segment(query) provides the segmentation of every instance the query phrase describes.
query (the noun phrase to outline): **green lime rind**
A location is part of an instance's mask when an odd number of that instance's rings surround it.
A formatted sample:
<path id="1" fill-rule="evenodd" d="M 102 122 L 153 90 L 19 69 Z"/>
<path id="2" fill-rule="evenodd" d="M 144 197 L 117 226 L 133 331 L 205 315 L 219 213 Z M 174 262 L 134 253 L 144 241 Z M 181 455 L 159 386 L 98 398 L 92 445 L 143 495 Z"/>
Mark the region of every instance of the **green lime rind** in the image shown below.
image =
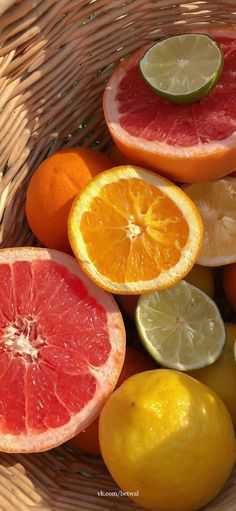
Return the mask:
<path id="1" fill-rule="evenodd" d="M 210 37 L 206 34 L 185 34 L 181 36 L 175 36 L 166 38 L 159 41 L 150 47 L 148 49 L 140 60 L 139 67 L 142 77 L 151 89 L 161 98 L 175 104 L 190 104 L 199 101 L 208 95 L 209 95 L 220 79 L 224 68 L 224 55 L 222 50 L 218 44 Z M 171 39 L 176 39 L 188 36 L 198 38 L 203 38 L 211 44 L 218 54 L 218 63 L 215 68 L 215 71 L 205 78 L 205 82 L 200 86 L 181 94 L 180 92 L 176 93 L 172 92 L 168 89 L 164 90 L 153 84 L 147 76 L 143 68 L 143 64 L 150 50 L 157 48 L 159 44 L 163 44 L 166 40 L 167 42 Z M 162 64 L 164 68 L 169 65 L 167 59 Z M 170 84 L 172 78 L 171 67 L 168 81 Z M 177 68 L 173 67 L 173 74 Z M 193 62 L 192 68 L 196 67 Z M 200 71 L 200 64 L 198 64 Z"/>
<path id="2" fill-rule="evenodd" d="M 142 344 L 156 362 L 165 367 L 182 371 L 189 371 L 202 368 L 211 365 L 220 357 L 226 342 L 226 333 L 224 324 L 217 306 L 213 300 L 201 290 L 185 281 L 181 282 L 169 289 L 140 296 L 137 304 L 135 318 L 138 333 Z"/>

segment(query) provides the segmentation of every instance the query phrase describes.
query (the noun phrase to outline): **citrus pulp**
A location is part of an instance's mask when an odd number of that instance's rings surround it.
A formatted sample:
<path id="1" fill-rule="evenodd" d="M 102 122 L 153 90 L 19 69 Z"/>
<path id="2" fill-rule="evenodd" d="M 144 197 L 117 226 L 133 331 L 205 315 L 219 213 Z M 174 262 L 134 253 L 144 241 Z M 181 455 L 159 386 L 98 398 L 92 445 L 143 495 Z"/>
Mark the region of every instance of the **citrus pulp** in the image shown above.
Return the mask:
<path id="1" fill-rule="evenodd" d="M 114 141 L 120 149 L 132 162 L 162 173 L 173 181 L 182 182 L 196 182 L 212 180 L 227 174 L 235 170 L 236 152 L 236 104 L 235 83 L 236 61 L 236 29 L 220 29 L 206 31 L 218 43 L 224 54 L 224 69 L 220 80 L 208 96 L 197 103 L 190 105 L 180 105 L 172 104 L 160 98 L 142 78 L 139 67 L 139 62 L 149 47 L 142 48 L 121 63 L 115 70 L 106 87 L 103 101 L 104 113 L 107 124 Z"/>
<path id="2" fill-rule="evenodd" d="M 195 263 L 201 249 L 203 231 L 201 218 L 193 203 L 181 189 L 156 174 L 127 164 L 101 173 L 92 180 L 74 202 L 69 217 L 69 237 L 72 248 L 83 269 L 97 284 L 111 292 L 119 294 L 137 294 L 171 286 L 186 275 Z"/>
<path id="3" fill-rule="evenodd" d="M 74 199 L 78 194 L 96 174 L 113 166 L 112 160 L 107 156 L 99 151 L 84 147 L 65 149 L 52 155 L 41 163 L 35 172 L 32 177 L 27 191 L 26 204 L 26 214 L 28 222 L 33 232 L 40 242 L 48 248 L 57 249 L 69 253 L 71 250 L 68 238 L 67 226 L 68 218 L 71 206 Z"/>
<path id="4" fill-rule="evenodd" d="M 126 349 L 124 364 L 117 383 L 116 388 L 120 386 L 123 382 L 131 376 L 138 373 L 149 370 L 154 369 L 156 365 L 154 361 L 149 357 L 141 352 L 128 345 Z M 86 452 L 100 454 L 100 448 L 98 434 L 98 426 L 99 418 L 96 418 L 87 428 L 72 439 L 70 443 L 81 450 Z"/>
<path id="5" fill-rule="evenodd" d="M 185 191 L 196 205 L 202 217 L 204 228 L 203 244 L 201 252 L 197 261 L 199 265 L 208 266 L 221 266 L 236 262 L 236 179 L 233 177 L 226 177 L 219 180 L 189 185 L 184 186 Z"/>
<path id="6" fill-rule="evenodd" d="M 176 104 L 186 104 L 195 102 L 200 100 L 208 94 L 216 84 L 222 74 L 224 59 L 222 50 L 214 40 L 205 34 L 197 34 L 189 33 L 185 34 L 172 36 L 162 39 L 153 44 L 144 54 L 139 63 L 140 69 L 144 79 L 160 97 Z"/>
<path id="7" fill-rule="evenodd" d="M 203 291 L 209 296 L 213 299 L 214 293 L 214 278 L 213 271 L 211 268 L 195 265 L 185 277 L 186 281 L 194 285 Z M 140 295 L 116 295 L 116 298 L 122 309 L 131 319 L 135 319 L 135 312 L 139 296 Z"/>
<path id="8" fill-rule="evenodd" d="M 0 257 L 0 330 L 1 334 L 0 353 L 0 451 L 24 452 L 43 451 L 65 442 L 87 426 L 99 413 L 102 406 L 115 386 L 123 364 L 125 349 L 125 333 L 122 318 L 114 299 L 90 282 L 80 269 L 75 259 L 68 255 L 55 251 L 36 248 L 16 248 L 2 250 Z"/>
<path id="9" fill-rule="evenodd" d="M 156 361 L 165 367 L 186 371 L 204 367 L 213 363 L 222 353 L 226 338 L 224 325 L 219 311 L 214 301 L 199 289 L 183 280 L 171 288 L 140 296 L 136 310 L 136 324 L 143 345 Z"/>

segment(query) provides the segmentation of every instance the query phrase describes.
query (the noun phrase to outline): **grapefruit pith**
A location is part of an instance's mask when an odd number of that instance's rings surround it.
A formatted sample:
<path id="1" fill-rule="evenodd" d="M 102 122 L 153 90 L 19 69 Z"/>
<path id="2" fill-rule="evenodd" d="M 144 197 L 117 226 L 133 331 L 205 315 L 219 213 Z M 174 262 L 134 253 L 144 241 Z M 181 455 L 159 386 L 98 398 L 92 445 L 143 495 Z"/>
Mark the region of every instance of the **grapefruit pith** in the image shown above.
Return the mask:
<path id="1" fill-rule="evenodd" d="M 83 274 L 75 260 L 71 257 L 56 251 L 36 248 L 2 249 L 0 260 L 0 445 L 0 451 L 30 452 L 47 450 L 66 441 L 85 428 L 98 414 L 105 401 L 115 386 L 123 364 L 125 348 L 125 334 L 122 318 L 114 299 L 108 294 L 98 288 Z"/>
<path id="2" fill-rule="evenodd" d="M 135 163 L 151 169 L 160 171 L 166 176 L 174 181 L 191 182 L 208 181 L 222 176 L 235 170 L 236 152 L 236 86 L 235 82 L 236 64 L 236 30 L 231 29 L 224 31 L 219 29 L 209 32 L 219 45 L 224 53 L 224 68 L 221 78 L 209 95 L 197 103 L 188 105 L 176 105 L 164 100 L 155 94 L 142 77 L 139 68 L 139 61 L 147 50 L 148 46 L 141 49 L 119 65 L 108 82 L 104 95 L 103 105 L 105 118 L 113 139 L 121 151 Z"/>

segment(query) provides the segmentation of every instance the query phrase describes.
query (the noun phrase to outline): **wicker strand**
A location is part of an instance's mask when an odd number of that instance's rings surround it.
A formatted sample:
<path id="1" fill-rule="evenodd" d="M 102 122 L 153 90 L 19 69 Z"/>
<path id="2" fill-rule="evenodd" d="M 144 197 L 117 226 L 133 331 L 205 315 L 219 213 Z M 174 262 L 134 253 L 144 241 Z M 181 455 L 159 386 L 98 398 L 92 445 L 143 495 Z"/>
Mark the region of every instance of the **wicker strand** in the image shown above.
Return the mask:
<path id="1" fill-rule="evenodd" d="M 91 145 L 106 149 L 110 143 L 102 112 L 102 95 L 105 84 L 115 66 L 121 58 L 159 37 L 209 26 L 236 26 L 236 7 L 235 0 L 196 1 L 144 0 L 57 0 L 0 0 L 0 241 L 2 247 L 9 246 L 38 244 L 26 223 L 24 208 L 27 185 L 32 174 L 42 160 L 56 150 L 78 144 Z M 99 458 L 86 456 L 64 447 L 51 452 L 26 456 L 2 454 L 0 458 L 0 511 L 127 511 L 139 508 L 125 497 L 98 496 L 99 490 L 113 492 L 119 490 Z M 234 511 L 236 507 L 236 470 L 223 491 L 204 511 Z"/>
<path id="2" fill-rule="evenodd" d="M 35 511 L 98 511 L 113 510 L 121 511 L 142 510 L 132 502 L 126 497 L 115 496 L 114 492 L 120 491 L 109 476 L 100 458 L 80 455 L 78 451 L 68 450 L 65 446 L 50 452 L 25 456 L 2 454 L 0 470 L 0 511 L 13 511 L 16 502 L 15 510 L 24 511 L 30 510 Z M 204 511 L 231 511 L 235 509 L 234 491 L 236 483 L 236 474 L 235 472 L 225 489 L 225 493 L 220 495 Z M 99 496 L 100 491 L 107 492 L 114 495 L 106 496 Z"/>

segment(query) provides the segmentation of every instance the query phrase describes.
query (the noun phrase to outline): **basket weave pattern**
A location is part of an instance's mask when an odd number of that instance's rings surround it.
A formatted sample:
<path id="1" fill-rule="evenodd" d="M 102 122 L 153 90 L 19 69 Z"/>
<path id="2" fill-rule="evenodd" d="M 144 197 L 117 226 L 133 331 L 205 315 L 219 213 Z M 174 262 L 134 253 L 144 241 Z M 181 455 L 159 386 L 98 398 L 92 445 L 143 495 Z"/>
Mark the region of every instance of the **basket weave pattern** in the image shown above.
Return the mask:
<path id="1" fill-rule="evenodd" d="M 30 245 L 37 243 L 27 225 L 24 212 L 25 191 L 30 177 L 38 165 L 44 158 L 62 147 L 70 147 L 78 144 L 93 145 L 105 150 L 109 146 L 110 140 L 102 114 L 102 94 L 105 84 L 117 62 L 122 58 L 146 43 L 164 35 L 176 33 L 211 25 L 236 26 L 236 0 L 230 0 L 174 2 L 166 0 L 0 0 L 0 170 L 1 174 L 0 219 L 1 223 L 0 240 L 1 246 Z M 97 491 L 116 491 L 117 487 L 110 478 L 101 460 L 71 452 L 63 447 L 52 452 L 25 456 L 1 454 L 0 459 L 0 511 L 91 511 L 140 509 L 124 497 L 99 497 Z M 234 473 L 223 493 L 207 507 L 207 511 L 236 511 L 236 473 Z"/>

